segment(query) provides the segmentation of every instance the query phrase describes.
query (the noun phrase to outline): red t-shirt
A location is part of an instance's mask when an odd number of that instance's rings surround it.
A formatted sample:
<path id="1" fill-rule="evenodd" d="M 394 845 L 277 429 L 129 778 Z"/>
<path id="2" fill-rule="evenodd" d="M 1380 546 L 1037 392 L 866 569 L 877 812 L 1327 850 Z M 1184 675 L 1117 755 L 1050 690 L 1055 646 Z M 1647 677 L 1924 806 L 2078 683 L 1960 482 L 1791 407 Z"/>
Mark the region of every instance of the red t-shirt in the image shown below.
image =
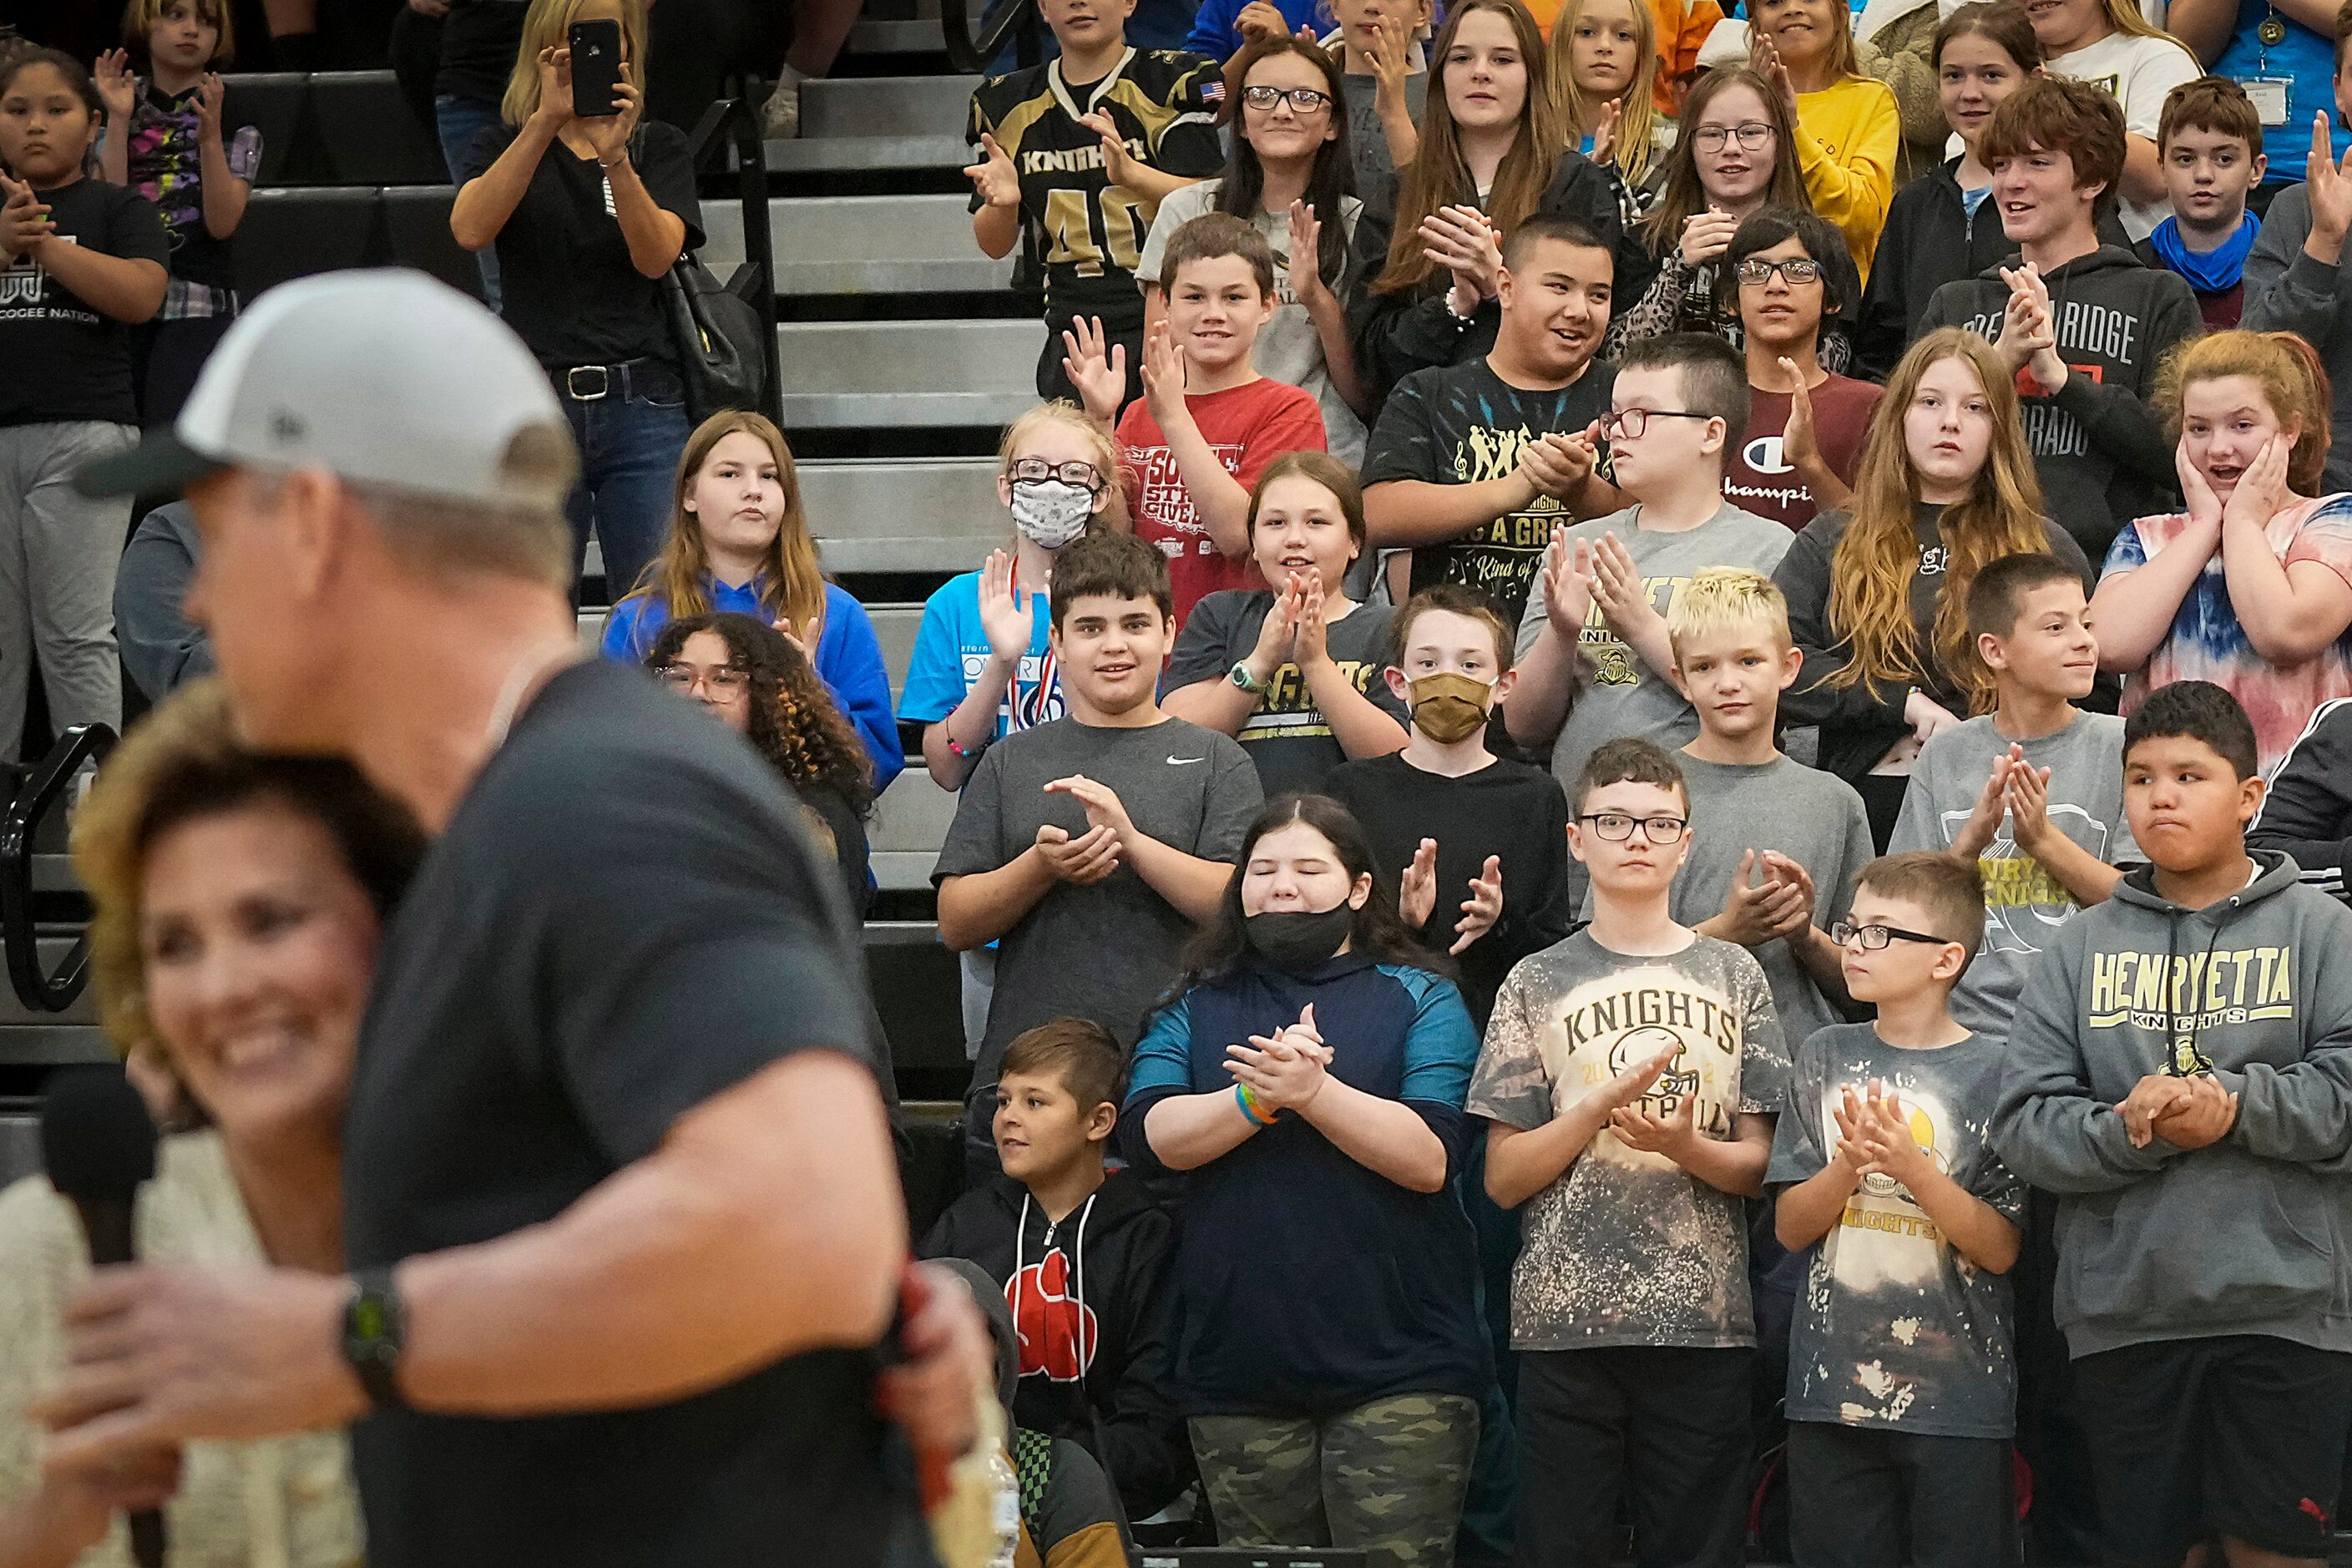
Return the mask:
<path id="1" fill-rule="evenodd" d="M 1800 531 L 1821 510 L 1810 489 L 1782 457 L 1782 435 L 1792 406 L 1792 395 L 1751 389 L 1751 414 L 1746 433 L 1727 455 L 1722 493 L 1733 505 Z M 1877 384 L 1832 374 L 1811 391 L 1817 442 L 1830 468 L 1851 486 L 1871 416 L 1885 389 Z"/>
<path id="2" fill-rule="evenodd" d="M 1176 468 L 1164 434 L 1141 396 L 1129 405 L 1118 426 L 1118 442 L 1134 533 L 1159 548 L 1168 558 L 1179 628 L 1195 603 L 1210 593 L 1231 588 L 1255 589 L 1265 586 L 1249 557 L 1230 558 L 1218 552 Z M 1224 391 L 1187 396 L 1187 405 L 1202 437 L 1245 490 L 1251 489 L 1268 463 L 1286 451 L 1328 449 L 1321 411 L 1313 395 L 1293 385 L 1263 377 Z"/>

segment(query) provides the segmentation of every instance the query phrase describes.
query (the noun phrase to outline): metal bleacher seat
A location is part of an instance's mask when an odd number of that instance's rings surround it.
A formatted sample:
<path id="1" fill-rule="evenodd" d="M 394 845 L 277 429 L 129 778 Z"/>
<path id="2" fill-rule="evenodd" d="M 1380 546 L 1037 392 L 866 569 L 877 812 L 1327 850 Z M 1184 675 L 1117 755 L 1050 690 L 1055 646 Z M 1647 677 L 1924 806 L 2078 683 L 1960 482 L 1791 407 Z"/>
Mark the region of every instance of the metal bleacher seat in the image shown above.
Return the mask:
<path id="1" fill-rule="evenodd" d="M 245 123 L 254 126 L 262 138 L 263 158 L 255 184 L 267 187 L 289 183 L 290 172 L 304 153 L 307 146 L 304 125 L 309 77 L 303 72 L 239 73 L 225 77 L 224 119 L 230 124 Z"/>
<path id="2" fill-rule="evenodd" d="M 445 185 L 388 186 L 381 191 L 388 258 L 425 271 L 479 300 L 483 294 L 478 258 L 456 242 L 450 229 L 450 212 L 457 194 L 452 186 Z"/>
<path id="3" fill-rule="evenodd" d="M 435 185 L 446 184 L 449 177 L 439 144 L 415 117 L 391 71 L 316 72 L 309 78 L 310 110 L 326 182 L 348 185 Z"/>
<path id="4" fill-rule="evenodd" d="M 380 263 L 387 253 L 382 238 L 382 206 L 376 188 L 257 188 L 232 242 L 239 293 L 247 301 L 278 282 L 323 271 Z"/>

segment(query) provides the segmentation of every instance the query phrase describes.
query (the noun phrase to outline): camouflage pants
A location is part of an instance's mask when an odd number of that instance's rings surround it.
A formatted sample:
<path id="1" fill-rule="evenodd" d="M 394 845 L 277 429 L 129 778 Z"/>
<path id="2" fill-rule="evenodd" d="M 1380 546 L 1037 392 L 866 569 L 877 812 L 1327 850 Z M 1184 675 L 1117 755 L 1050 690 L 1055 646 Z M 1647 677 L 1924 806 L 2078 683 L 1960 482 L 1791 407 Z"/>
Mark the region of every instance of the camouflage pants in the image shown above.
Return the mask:
<path id="1" fill-rule="evenodd" d="M 1449 1568 L 1479 1429 L 1478 1405 L 1460 1395 L 1413 1393 L 1378 1400 L 1323 1420 L 1233 1415 L 1194 1417 L 1189 1424 L 1192 1446 L 1223 1545 L 1364 1547 L 1376 1568 Z"/>

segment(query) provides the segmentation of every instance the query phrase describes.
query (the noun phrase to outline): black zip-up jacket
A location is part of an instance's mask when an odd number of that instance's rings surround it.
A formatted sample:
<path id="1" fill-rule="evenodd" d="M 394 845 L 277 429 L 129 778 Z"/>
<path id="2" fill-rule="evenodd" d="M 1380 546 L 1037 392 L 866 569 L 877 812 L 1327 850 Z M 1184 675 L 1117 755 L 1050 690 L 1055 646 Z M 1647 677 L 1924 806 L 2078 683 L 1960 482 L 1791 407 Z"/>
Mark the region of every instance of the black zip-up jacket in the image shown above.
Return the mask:
<path id="1" fill-rule="evenodd" d="M 1185 1424 L 1173 1401 L 1169 1271 L 1174 1235 L 1171 1217 L 1132 1171 L 1111 1173 L 1092 1198 L 1055 1225 L 1019 1182 L 1000 1174 L 960 1198 L 938 1221 L 919 1247 L 921 1257 L 967 1258 L 1003 1287 L 1020 1329 L 1022 1372 L 1012 1408 L 1016 1425 L 1077 1442 L 1094 1455 L 1112 1479 L 1130 1519 L 1149 1518 L 1180 1495 L 1194 1473 Z M 1093 1354 L 1082 1357 L 1076 1325 L 1089 1323 Z"/>
<path id="2" fill-rule="evenodd" d="M 2259 813 L 2246 833 L 2249 847 L 2282 852 L 2293 858 L 2306 883 L 2339 898 L 2345 897 L 2345 867 L 2352 861 L 2352 699 L 2338 699 L 2321 705 L 2278 766 Z"/>
<path id="3" fill-rule="evenodd" d="M 2070 370 L 2064 386 L 2053 396 L 2039 394 L 2021 397 L 2029 443 L 2044 491 L 2044 511 L 2069 531 L 2093 563 L 2101 563 L 2121 525 L 2136 518 L 2179 510 L 2173 446 L 2150 401 L 2160 363 L 2177 342 L 2202 331 L 2201 314 L 2191 286 L 2175 273 L 2147 267 L 2128 248 L 2106 245 L 2053 269 L 2044 276 L 2056 321 L 2057 353 Z M 1958 324 L 1997 341 L 2011 294 L 1997 267 L 1936 290 L 1919 330 Z"/>
<path id="4" fill-rule="evenodd" d="M 1956 175 L 1961 160 L 1956 156 L 1895 191 L 1862 306 L 1855 348 L 1858 374 L 1884 382 L 1920 329 L 1930 300 L 1939 287 L 2015 265 L 2019 247 L 2006 237 L 1996 205 L 1989 196 L 1969 215 Z M 2112 209 L 2100 221 L 2097 233 L 2103 245 L 2137 251 Z"/>
<path id="5" fill-rule="evenodd" d="M 1457 364 L 1486 356 L 1495 343 L 1501 316 L 1498 301 L 1483 301 L 1465 323 L 1446 308 L 1453 274 L 1439 268 L 1420 287 L 1381 294 L 1370 286 L 1385 269 L 1395 219 L 1393 185 L 1382 199 L 1368 198 L 1354 232 L 1355 270 L 1360 280 L 1348 314 L 1359 374 L 1376 405 L 1403 376 L 1428 366 Z M 1537 206 L 1537 216 L 1572 218 L 1583 223 L 1611 247 L 1616 263 L 1612 298 L 1630 306 L 1646 289 L 1657 265 L 1632 227 L 1634 200 L 1613 168 L 1602 168 L 1572 149 L 1564 152 Z M 1462 192 L 1460 205 L 1477 205 L 1475 193 Z"/>

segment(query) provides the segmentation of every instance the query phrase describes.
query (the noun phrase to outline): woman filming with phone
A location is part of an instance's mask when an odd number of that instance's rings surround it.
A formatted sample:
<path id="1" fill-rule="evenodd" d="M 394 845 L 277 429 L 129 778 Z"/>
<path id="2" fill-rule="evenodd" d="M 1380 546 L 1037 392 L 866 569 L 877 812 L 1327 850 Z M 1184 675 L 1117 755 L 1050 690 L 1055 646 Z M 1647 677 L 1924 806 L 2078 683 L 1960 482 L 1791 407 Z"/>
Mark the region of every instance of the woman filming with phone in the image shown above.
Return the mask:
<path id="1" fill-rule="evenodd" d="M 647 30 L 644 0 L 530 0 L 515 68 L 500 106 L 503 124 L 481 132 L 460 161 L 450 228 L 458 243 L 474 251 L 496 245 L 505 319 L 550 373 L 581 448 L 583 474 L 569 501 L 577 573 L 592 527 L 602 543 L 605 579 L 617 593 L 633 584 L 663 542 L 676 468 L 690 430 L 681 369 L 663 300 L 664 276 L 683 252 L 701 243 L 696 187 L 685 134 L 670 125 L 640 120 Z"/>

